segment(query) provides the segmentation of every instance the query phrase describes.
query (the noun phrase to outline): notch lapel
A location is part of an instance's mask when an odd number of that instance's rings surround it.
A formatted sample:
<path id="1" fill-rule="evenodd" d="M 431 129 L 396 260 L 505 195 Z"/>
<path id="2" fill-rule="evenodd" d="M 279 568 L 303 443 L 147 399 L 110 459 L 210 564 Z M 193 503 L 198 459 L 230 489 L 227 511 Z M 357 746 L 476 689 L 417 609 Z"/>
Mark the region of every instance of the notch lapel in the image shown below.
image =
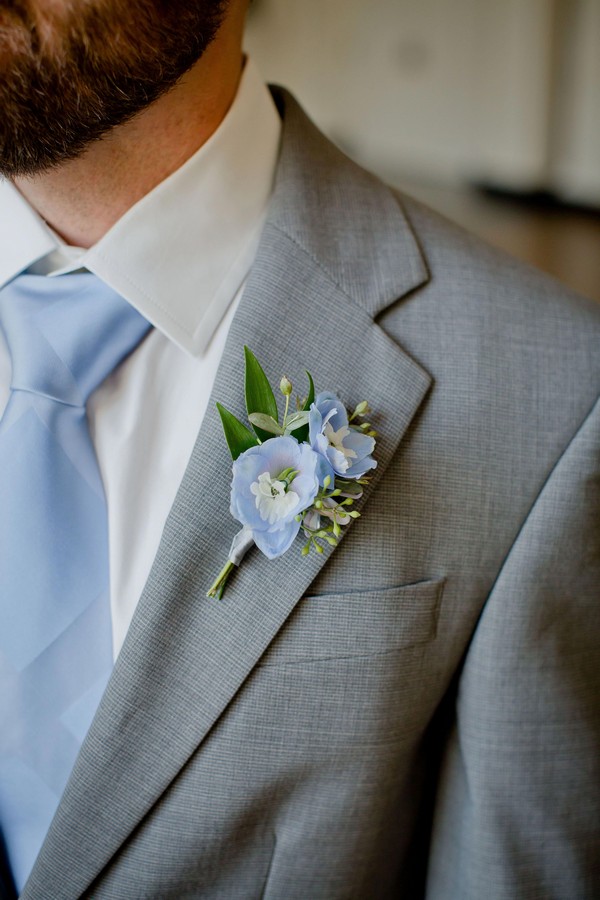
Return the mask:
<path id="1" fill-rule="evenodd" d="M 335 390 L 349 407 L 366 398 L 376 410 L 378 467 L 364 501 L 379 479 L 429 388 L 431 377 L 396 345 L 371 318 L 375 313 L 425 280 L 427 270 L 394 195 L 331 148 L 286 95 L 277 94 L 285 109 L 283 146 L 273 200 L 257 258 L 230 331 L 209 406 L 190 463 L 167 522 L 159 551 L 110 681 L 26 888 L 23 898 L 73 898 L 85 892 L 146 813 L 151 809 L 234 697 L 332 551 L 300 558 L 300 541 L 282 557 L 270 562 L 254 548 L 229 583 L 223 601 L 207 600 L 206 591 L 227 557 L 230 542 L 238 526 L 229 513 L 231 462 L 215 408 L 216 399 L 243 419 L 243 344 L 254 350 L 273 382 L 284 372 L 304 391 L 304 368 L 310 369 L 318 389 Z"/>

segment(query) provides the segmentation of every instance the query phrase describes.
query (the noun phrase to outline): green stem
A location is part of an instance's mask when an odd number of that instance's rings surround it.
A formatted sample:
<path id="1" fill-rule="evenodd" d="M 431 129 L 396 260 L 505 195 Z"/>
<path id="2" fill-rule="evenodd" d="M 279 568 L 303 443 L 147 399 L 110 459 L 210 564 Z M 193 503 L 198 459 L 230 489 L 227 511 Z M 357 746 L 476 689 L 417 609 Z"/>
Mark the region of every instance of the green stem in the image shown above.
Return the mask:
<path id="1" fill-rule="evenodd" d="M 286 397 L 284 414 L 283 421 L 283 425 L 282 425 L 284 432 L 286 427 L 289 408 L 290 398 L 290 394 L 287 394 Z"/>
<path id="2" fill-rule="evenodd" d="M 231 561 L 228 561 L 224 566 L 210 588 L 207 593 L 207 597 L 221 599 L 228 579 L 232 571 L 235 567 Z"/>

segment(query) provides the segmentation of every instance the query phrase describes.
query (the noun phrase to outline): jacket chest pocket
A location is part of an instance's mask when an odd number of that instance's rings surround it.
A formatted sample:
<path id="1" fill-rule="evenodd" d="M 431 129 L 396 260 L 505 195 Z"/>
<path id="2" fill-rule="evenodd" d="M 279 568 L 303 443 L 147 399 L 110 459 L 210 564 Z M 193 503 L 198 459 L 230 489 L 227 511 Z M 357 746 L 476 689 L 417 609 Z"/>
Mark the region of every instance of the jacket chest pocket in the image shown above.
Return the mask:
<path id="1" fill-rule="evenodd" d="M 378 655 L 429 642 L 435 638 L 439 611 L 445 582 L 444 577 L 398 586 L 341 593 L 314 595 L 307 594 L 300 602 L 261 660 L 260 666 L 274 666 L 330 659 Z"/>

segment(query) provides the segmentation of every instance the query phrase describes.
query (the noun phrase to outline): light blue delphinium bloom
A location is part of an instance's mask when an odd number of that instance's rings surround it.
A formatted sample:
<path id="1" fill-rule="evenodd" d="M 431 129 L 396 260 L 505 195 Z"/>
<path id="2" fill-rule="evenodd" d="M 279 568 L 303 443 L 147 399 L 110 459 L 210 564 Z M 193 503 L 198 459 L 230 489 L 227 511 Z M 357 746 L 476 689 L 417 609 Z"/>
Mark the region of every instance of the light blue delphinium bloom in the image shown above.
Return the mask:
<path id="1" fill-rule="evenodd" d="M 322 485 L 325 476 L 330 475 L 332 483 L 335 475 L 348 479 L 360 478 L 369 470 L 374 468 L 378 465 L 371 455 L 375 446 L 375 439 L 349 426 L 348 415 L 342 402 L 331 391 L 318 394 L 311 406 L 309 418 L 309 441 L 311 446 L 321 457 L 318 474 Z"/>
<path id="2" fill-rule="evenodd" d="M 231 514 L 242 524 L 252 529 L 253 541 L 269 559 L 277 558 L 288 549 L 299 531 L 301 525 L 294 517 L 312 505 L 319 489 L 319 481 L 317 475 L 318 456 L 308 444 L 299 444 L 294 437 L 282 436 L 270 439 L 242 453 L 233 464 L 233 479 L 231 493 Z"/>

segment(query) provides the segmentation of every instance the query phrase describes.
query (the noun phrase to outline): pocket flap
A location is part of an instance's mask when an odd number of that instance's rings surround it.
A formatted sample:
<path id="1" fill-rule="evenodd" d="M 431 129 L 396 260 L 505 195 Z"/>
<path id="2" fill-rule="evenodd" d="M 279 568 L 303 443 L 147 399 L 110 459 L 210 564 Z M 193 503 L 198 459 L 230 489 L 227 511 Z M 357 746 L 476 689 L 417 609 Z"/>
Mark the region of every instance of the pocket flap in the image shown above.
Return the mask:
<path id="1" fill-rule="evenodd" d="M 435 637 L 439 610 L 445 579 L 439 578 L 399 586 L 361 591 L 315 595 L 307 594 L 300 602 L 261 660 L 262 666 L 341 657 L 379 654 L 427 642 Z"/>

